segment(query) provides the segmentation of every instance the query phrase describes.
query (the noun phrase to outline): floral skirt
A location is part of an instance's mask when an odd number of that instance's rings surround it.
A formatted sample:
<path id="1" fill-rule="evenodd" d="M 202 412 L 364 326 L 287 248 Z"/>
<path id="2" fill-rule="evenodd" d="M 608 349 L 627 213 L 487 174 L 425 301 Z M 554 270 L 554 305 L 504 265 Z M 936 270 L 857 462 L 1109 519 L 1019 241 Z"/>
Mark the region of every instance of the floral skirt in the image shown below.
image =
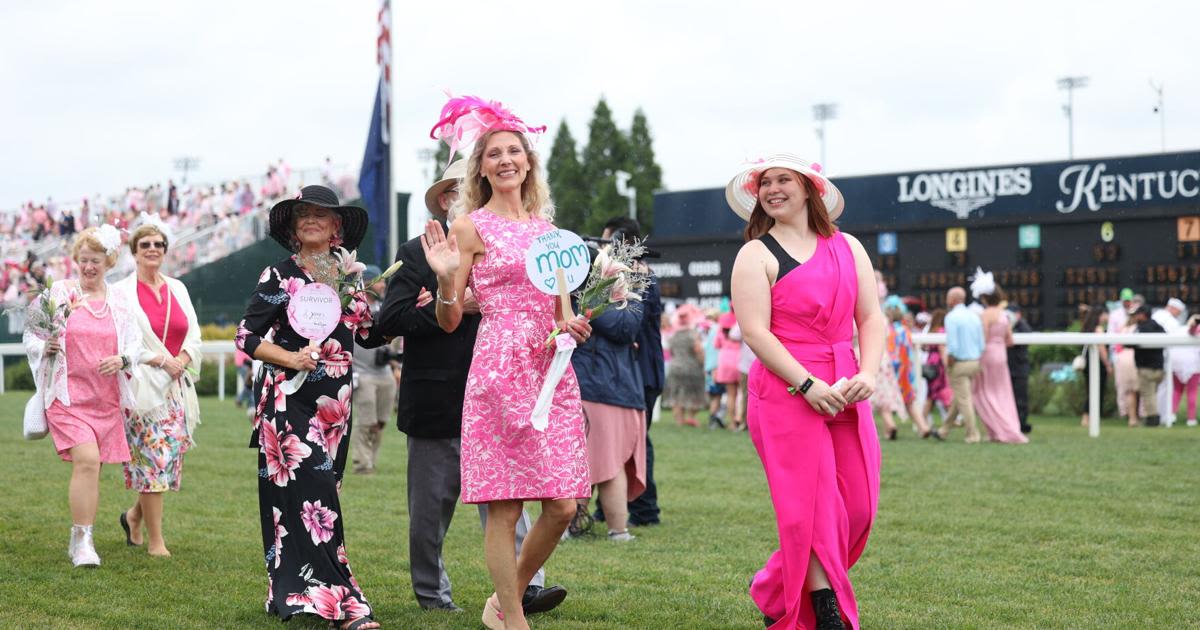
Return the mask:
<path id="1" fill-rule="evenodd" d="M 126 424 L 125 431 L 131 457 L 124 465 L 125 486 L 140 493 L 157 493 L 180 490 L 183 455 L 192 445 L 187 429 L 183 404 L 177 399 L 168 399 L 168 411 L 166 419 L 156 421 L 146 416 L 134 414 Z"/>

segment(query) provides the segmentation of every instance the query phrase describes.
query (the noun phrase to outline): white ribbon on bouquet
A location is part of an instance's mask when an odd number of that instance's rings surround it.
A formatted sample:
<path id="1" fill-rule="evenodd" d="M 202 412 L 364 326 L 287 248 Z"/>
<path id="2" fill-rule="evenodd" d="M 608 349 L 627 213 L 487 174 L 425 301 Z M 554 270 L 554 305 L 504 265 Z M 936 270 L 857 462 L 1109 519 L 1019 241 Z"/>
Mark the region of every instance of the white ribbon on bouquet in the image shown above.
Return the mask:
<path id="1" fill-rule="evenodd" d="M 557 386 L 570 363 L 576 344 L 575 339 L 566 333 L 555 336 L 556 350 L 530 419 L 533 428 L 544 432 L 548 426 L 548 418 Z"/>

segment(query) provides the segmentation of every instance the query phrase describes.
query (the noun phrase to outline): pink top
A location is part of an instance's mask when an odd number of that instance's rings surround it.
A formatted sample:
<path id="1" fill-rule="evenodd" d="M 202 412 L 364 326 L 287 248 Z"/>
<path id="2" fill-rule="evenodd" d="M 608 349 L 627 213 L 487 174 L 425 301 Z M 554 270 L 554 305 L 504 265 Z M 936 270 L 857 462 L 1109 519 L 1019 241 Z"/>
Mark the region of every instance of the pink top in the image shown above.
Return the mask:
<path id="1" fill-rule="evenodd" d="M 189 328 L 186 314 L 173 295 L 169 290 L 165 281 L 159 289 L 159 297 L 155 297 L 153 289 L 139 280 L 137 284 L 137 292 L 140 305 L 147 317 L 154 333 L 160 340 L 164 340 L 163 332 L 165 324 L 167 331 L 164 344 L 172 356 L 179 356 Z M 168 297 L 170 301 L 170 321 L 166 322 L 168 314 Z"/>
<path id="2" fill-rule="evenodd" d="M 93 441 L 98 445 L 101 463 L 128 462 L 130 454 L 123 428 L 124 416 L 121 407 L 122 398 L 118 379 L 128 378 L 124 372 L 106 376 L 99 374 L 98 365 L 104 359 L 118 354 L 118 336 L 112 313 L 103 300 L 96 300 L 89 303 L 91 310 L 101 313 L 101 317 L 97 317 L 82 305 L 72 311 L 67 320 L 64 353 L 68 355 L 66 384 L 71 402 L 69 406 L 56 399 L 46 411 L 46 416 L 57 450 L 64 459 L 70 460 L 69 450 L 78 444 Z"/>

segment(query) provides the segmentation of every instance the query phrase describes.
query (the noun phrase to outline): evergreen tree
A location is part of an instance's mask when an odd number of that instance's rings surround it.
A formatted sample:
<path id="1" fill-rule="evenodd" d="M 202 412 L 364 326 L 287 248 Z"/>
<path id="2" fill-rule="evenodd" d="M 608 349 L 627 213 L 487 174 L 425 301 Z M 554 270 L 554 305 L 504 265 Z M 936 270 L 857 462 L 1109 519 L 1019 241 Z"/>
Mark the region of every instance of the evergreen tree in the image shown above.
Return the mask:
<path id="1" fill-rule="evenodd" d="M 617 127 L 605 99 L 601 97 L 594 111 L 593 118 L 589 126 L 589 141 L 583 152 L 583 171 L 588 188 L 588 199 L 589 205 L 583 229 L 590 234 L 599 234 L 607 220 L 613 217 L 628 214 L 627 201 L 617 193 L 615 171 L 627 169 L 628 154 L 626 138 Z"/>
<path id="2" fill-rule="evenodd" d="M 631 183 L 636 189 L 637 203 L 637 217 L 644 233 L 649 233 L 653 225 L 653 193 L 662 188 L 662 169 L 656 162 L 648 122 L 642 109 L 638 108 L 635 112 L 628 140 L 628 151 L 629 171 L 632 175 Z"/>
<path id="3" fill-rule="evenodd" d="M 436 150 L 433 157 L 434 165 L 432 170 L 433 174 L 431 184 L 441 179 L 445 171 L 448 167 L 449 151 L 449 145 L 444 142 L 438 141 L 436 144 Z M 461 155 L 456 155 L 456 158 L 461 158 Z"/>
<path id="4" fill-rule="evenodd" d="M 582 231 L 588 206 L 588 188 L 584 175 L 583 168 L 579 160 L 575 141 L 564 118 L 558 128 L 550 154 L 546 164 L 549 185 L 555 202 L 556 211 L 555 222 L 557 226 L 576 232 Z"/>

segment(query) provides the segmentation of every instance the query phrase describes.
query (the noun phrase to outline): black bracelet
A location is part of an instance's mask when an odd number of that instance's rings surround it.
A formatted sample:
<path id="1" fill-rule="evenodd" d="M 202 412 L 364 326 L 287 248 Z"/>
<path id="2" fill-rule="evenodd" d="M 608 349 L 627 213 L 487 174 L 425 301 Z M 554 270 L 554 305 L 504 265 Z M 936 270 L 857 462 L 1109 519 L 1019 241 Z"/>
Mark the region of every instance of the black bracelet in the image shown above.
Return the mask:
<path id="1" fill-rule="evenodd" d="M 806 394 L 814 383 L 814 380 L 811 375 L 799 386 L 798 390 L 802 394 Z"/>
<path id="2" fill-rule="evenodd" d="M 130 364 L 127 356 L 121 354 L 121 359 L 122 365 L 121 370 L 128 370 Z"/>

